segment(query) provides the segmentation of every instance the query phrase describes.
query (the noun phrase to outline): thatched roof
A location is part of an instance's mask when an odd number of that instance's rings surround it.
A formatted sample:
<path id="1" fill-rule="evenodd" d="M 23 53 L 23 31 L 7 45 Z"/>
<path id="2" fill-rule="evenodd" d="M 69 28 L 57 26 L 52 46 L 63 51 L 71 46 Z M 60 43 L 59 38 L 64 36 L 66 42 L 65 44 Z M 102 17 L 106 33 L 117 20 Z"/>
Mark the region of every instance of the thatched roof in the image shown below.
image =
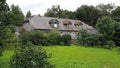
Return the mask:
<path id="1" fill-rule="evenodd" d="M 50 26 L 50 22 L 54 22 L 58 21 L 59 23 L 58 22 L 59 28 L 56 29 L 61 30 L 67 30 L 78 31 L 80 29 L 95 29 L 93 27 L 89 26 L 86 24 L 79 20 L 65 19 L 57 18 L 49 17 L 45 17 L 34 15 L 36 16 L 32 16 L 32 18 L 28 19 L 30 24 L 32 25 L 34 29 L 45 29 L 49 30 L 54 29 L 54 28 Z M 66 28 L 64 24 L 71 24 L 70 28 Z M 83 24 L 79 26 L 81 27 L 77 28 L 76 28 L 75 24 Z"/>

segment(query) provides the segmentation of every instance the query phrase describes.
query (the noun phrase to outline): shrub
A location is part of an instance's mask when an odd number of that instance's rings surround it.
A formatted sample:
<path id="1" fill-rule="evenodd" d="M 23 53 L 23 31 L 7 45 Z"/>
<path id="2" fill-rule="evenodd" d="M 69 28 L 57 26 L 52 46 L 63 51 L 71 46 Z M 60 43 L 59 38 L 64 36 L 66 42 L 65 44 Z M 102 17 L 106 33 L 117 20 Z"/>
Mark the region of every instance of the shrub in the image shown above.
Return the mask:
<path id="1" fill-rule="evenodd" d="M 47 40 L 47 38 L 46 33 L 45 33 L 41 31 L 33 31 L 31 32 L 24 32 L 24 33 L 20 35 L 21 42 L 24 44 L 26 44 L 27 41 L 28 43 L 28 41 L 35 45 L 48 45 Z"/>
<path id="2" fill-rule="evenodd" d="M 40 31 L 39 31 L 25 32 L 20 35 L 20 39 L 23 45 L 27 44 L 26 43 L 26 42 L 30 42 L 35 45 L 48 45 L 46 46 L 51 45 L 60 45 L 61 44 L 66 45 L 70 45 L 71 43 L 71 36 L 67 34 L 61 36 L 59 32 L 60 31 L 54 30 L 50 31 L 49 33 L 47 33 Z"/>
<path id="3" fill-rule="evenodd" d="M 52 45 L 56 45 L 60 44 L 60 36 L 61 38 L 59 31 L 55 30 L 53 30 L 49 32 L 48 35 L 48 43 Z"/>
<path id="4" fill-rule="evenodd" d="M 105 46 L 104 47 L 108 49 L 111 49 L 115 47 L 115 42 L 111 40 L 109 41 L 107 41 Z"/>
<path id="5" fill-rule="evenodd" d="M 49 62 L 47 60 L 50 56 L 51 55 L 47 55 L 46 52 L 41 49 L 41 47 L 36 46 L 38 47 L 32 46 L 34 45 L 30 43 L 26 43 L 26 45 L 20 45 L 20 47 L 17 47 L 14 52 L 14 54 L 10 60 L 10 68 L 53 68 L 53 65 Z"/>
<path id="6" fill-rule="evenodd" d="M 65 34 L 61 36 L 61 44 L 63 42 L 64 45 L 70 45 L 71 43 L 71 35 L 67 34 Z"/>
<path id="7" fill-rule="evenodd" d="M 99 35 L 86 32 L 88 31 L 83 29 L 81 31 L 80 29 L 78 36 L 77 35 L 77 40 L 79 44 L 87 46 L 87 45 L 92 46 L 94 46 L 98 44 L 99 39 Z"/>
<path id="8" fill-rule="evenodd" d="M 77 38 L 79 44 L 84 45 L 85 45 L 85 44 L 87 40 L 88 34 L 86 30 L 83 29 L 79 31 Z"/>

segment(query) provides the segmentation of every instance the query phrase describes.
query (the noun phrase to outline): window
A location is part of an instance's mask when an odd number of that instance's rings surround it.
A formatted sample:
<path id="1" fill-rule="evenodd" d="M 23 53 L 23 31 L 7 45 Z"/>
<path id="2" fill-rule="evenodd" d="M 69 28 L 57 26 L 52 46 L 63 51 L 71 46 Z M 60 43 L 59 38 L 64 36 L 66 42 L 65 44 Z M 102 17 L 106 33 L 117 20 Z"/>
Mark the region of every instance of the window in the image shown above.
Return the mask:
<path id="1" fill-rule="evenodd" d="M 64 28 L 69 28 L 72 24 L 72 22 L 68 20 L 64 20 L 63 23 L 63 25 L 66 27 Z"/>
<path id="2" fill-rule="evenodd" d="M 58 26 L 58 24 L 55 23 L 54 26 L 56 29 Z"/>
<path id="3" fill-rule="evenodd" d="M 67 20 L 64 20 L 63 23 L 65 25 L 72 25 L 71 21 Z"/>
<path id="4" fill-rule="evenodd" d="M 49 22 L 50 26 L 54 28 L 58 28 L 59 24 L 59 21 L 56 19 L 51 19 Z"/>
<path id="5" fill-rule="evenodd" d="M 74 26 L 79 27 L 80 25 L 84 25 L 79 21 L 76 21 L 74 24 Z"/>

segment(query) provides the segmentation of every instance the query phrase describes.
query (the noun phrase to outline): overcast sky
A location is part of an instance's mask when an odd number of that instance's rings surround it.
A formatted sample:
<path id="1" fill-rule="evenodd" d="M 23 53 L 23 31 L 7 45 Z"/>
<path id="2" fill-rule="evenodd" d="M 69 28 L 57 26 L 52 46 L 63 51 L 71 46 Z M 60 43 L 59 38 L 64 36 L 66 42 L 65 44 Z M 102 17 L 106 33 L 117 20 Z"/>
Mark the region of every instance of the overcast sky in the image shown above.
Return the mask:
<path id="1" fill-rule="evenodd" d="M 52 5 L 60 5 L 61 9 L 65 9 L 69 10 L 74 11 L 78 8 L 76 7 L 79 7 L 84 4 L 85 5 L 94 5 L 94 6 L 99 4 L 102 3 L 106 4 L 111 3 L 115 3 L 115 5 L 120 5 L 120 1 L 118 0 L 7 0 L 7 3 L 10 5 L 14 4 L 15 5 L 19 5 L 19 6 L 22 10 L 24 13 L 25 15 L 27 11 L 30 10 L 31 11 L 33 15 L 38 15 L 39 14 L 44 15 L 44 14 L 49 7 L 50 9 Z"/>

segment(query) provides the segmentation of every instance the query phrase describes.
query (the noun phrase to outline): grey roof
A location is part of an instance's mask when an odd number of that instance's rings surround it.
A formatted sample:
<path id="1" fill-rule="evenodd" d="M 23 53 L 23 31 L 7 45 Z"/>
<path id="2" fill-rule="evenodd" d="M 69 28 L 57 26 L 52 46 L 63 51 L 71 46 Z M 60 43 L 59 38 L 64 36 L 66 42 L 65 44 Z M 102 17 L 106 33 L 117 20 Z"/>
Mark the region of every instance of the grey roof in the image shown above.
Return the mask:
<path id="1" fill-rule="evenodd" d="M 59 22 L 59 27 L 55 29 L 61 30 L 71 30 L 78 31 L 80 29 L 95 29 L 93 27 L 89 26 L 83 22 L 79 20 L 65 19 L 60 18 L 46 17 L 34 15 L 33 17 L 32 15 L 32 17 L 28 19 L 30 24 L 32 25 L 34 29 L 46 29 L 50 30 L 55 28 L 52 28 L 49 23 L 50 20 L 53 19 L 57 19 Z M 71 21 L 72 24 L 71 25 L 69 28 L 67 28 L 63 25 L 63 21 L 64 21 L 67 20 Z M 76 21 L 80 21 L 83 25 L 80 25 L 79 28 L 74 25 L 74 24 Z"/>

